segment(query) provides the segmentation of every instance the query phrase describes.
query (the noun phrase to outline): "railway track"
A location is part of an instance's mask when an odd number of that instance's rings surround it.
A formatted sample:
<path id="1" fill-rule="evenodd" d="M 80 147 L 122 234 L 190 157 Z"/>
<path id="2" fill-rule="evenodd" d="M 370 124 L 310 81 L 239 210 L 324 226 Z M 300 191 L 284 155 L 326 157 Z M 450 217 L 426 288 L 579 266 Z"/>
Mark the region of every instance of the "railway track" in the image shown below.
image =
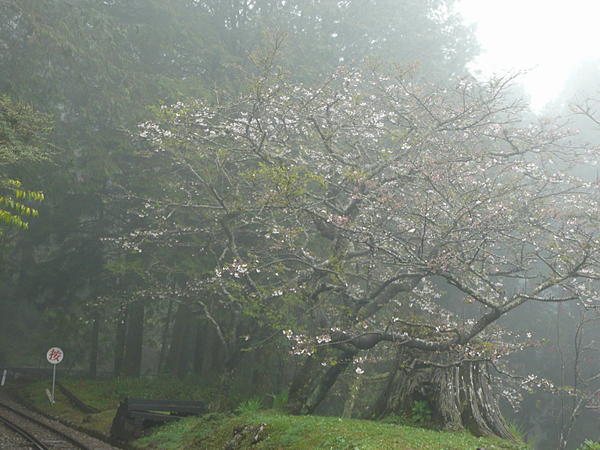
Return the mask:
<path id="1" fill-rule="evenodd" d="M 21 446 L 30 446 L 38 450 L 48 450 L 48 447 L 40 441 L 33 435 L 17 425 L 4 418 L 0 417 L 0 422 L 2 422 L 4 426 L 16 433 L 24 439 L 25 443 L 18 445 Z M 17 445 L 18 441 L 13 440 L 12 443 Z M 11 438 L 7 438 L 5 442 L 9 442 Z"/>
<path id="2" fill-rule="evenodd" d="M 0 403 L 0 428 L 4 428 L 0 433 L 0 449 L 5 450 L 22 450 L 27 447 L 36 450 L 110 450 L 115 448 L 103 442 L 74 431 L 41 417 L 37 418 L 1 401 Z"/>

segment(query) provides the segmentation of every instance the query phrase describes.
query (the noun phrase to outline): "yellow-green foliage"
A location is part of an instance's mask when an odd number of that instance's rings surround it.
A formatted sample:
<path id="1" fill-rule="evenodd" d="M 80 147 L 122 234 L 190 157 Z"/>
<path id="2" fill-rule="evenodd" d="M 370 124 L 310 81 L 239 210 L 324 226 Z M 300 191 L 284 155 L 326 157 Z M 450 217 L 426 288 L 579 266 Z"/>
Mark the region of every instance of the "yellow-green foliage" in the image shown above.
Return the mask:
<path id="1" fill-rule="evenodd" d="M 51 116 L 35 112 L 30 106 L 23 103 L 13 103 L 5 93 L 0 98 L 0 166 L 30 164 L 48 160 L 52 154 L 45 138 L 51 130 Z M 44 197 L 43 192 L 21 189 L 21 181 L 11 179 L 4 174 L 0 173 L 0 223 L 27 229 L 27 222 L 22 221 L 24 216 L 37 216 L 39 212 L 24 203 L 24 201 L 42 201 Z M 4 231 L 0 229 L 0 235 Z"/>
<path id="2" fill-rule="evenodd" d="M 0 196 L 0 222 L 13 226 L 26 229 L 28 228 L 28 224 L 22 220 L 22 216 L 27 216 L 38 217 L 38 211 L 18 201 L 20 199 L 31 201 L 43 201 L 45 195 L 40 191 L 20 190 L 21 184 L 18 180 L 5 179 L 0 181 L 0 187 L 12 193 L 15 196 L 7 195 Z M 0 229 L 0 235 L 4 230 Z"/>
<path id="3" fill-rule="evenodd" d="M 269 165 L 261 163 L 258 169 L 250 169 L 246 171 L 245 178 L 251 182 L 261 182 L 266 184 L 268 189 L 269 195 L 263 201 L 273 204 L 283 206 L 287 206 L 295 199 L 302 196 L 306 193 L 306 186 L 309 181 L 316 180 L 315 175 L 308 173 L 301 168 L 292 166 L 280 165 Z"/>

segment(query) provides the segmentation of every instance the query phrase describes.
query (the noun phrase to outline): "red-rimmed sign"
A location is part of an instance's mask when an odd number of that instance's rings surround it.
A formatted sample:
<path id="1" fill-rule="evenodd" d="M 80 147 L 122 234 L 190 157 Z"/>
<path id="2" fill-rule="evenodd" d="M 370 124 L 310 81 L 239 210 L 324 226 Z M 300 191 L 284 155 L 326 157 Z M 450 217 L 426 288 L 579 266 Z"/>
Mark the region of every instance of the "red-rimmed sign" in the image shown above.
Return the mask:
<path id="1" fill-rule="evenodd" d="M 52 364 L 57 364 L 61 362 L 64 356 L 64 355 L 63 351 L 59 348 L 58 347 L 54 347 L 47 351 L 47 360 Z"/>
<path id="2" fill-rule="evenodd" d="M 64 353 L 61 349 L 57 347 L 52 347 L 54 348 L 49 349 L 46 355 L 47 359 L 49 363 L 53 364 L 53 372 L 52 391 L 50 400 L 53 406 L 54 402 L 54 397 L 56 374 L 56 365 L 60 363 L 63 359 Z"/>

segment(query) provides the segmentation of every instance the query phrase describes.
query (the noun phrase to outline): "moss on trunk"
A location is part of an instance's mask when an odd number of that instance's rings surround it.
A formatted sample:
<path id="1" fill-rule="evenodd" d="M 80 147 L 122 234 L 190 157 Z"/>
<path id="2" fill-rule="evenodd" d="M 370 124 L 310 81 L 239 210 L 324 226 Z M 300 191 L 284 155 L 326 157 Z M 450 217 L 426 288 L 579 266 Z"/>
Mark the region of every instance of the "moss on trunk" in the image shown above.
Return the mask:
<path id="1" fill-rule="evenodd" d="M 414 352 L 401 349 L 386 386 L 371 410 L 371 417 L 382 417 L 392 413 L 401 414 L 411 417 L 412 409 L 417 401 L 426 401 L 431 413 L 433 422 L 447 429 L 467 429 L 477 436 L 488 436 L 495 435 L 503 438 L 514 439 L 501 415 L 498 404 L 491 387 L 491 380 L 486 362 L 464 362 L 458 365 L 446 364 L 439 362 L 435 365 L 422 363 Z M 439 360 L 448 359 L 441 356 Z"/>

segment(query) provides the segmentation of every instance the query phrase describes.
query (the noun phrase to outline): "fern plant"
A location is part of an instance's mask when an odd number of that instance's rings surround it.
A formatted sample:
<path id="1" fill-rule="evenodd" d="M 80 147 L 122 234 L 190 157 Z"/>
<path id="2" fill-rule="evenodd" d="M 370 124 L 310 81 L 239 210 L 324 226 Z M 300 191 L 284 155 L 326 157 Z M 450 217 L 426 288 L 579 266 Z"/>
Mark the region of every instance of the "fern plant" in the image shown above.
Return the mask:
<path id="1" fill-rule="evenodd" d="M 416 401 L 412 409 L 412 419 L 413 423 L 420 423 L 422 426 L 426 422 L 431 421 L 431 412 L 427 404 L 427 401 Z"/>
<path id="2" fill-rule="evenodd" d="M 594 442 L 586 439 L 584 443 L 580 446 L 578 450 L 600 450 L 600 443 Z"/>
<path id="3" fill-rule="evenodd" d="M 237 407 L 236 411 L 242 414 L 252 413 L 258 411 L 262 406 L 262 399 L 258 397 L 254 397 L 242 403 Z"/>

